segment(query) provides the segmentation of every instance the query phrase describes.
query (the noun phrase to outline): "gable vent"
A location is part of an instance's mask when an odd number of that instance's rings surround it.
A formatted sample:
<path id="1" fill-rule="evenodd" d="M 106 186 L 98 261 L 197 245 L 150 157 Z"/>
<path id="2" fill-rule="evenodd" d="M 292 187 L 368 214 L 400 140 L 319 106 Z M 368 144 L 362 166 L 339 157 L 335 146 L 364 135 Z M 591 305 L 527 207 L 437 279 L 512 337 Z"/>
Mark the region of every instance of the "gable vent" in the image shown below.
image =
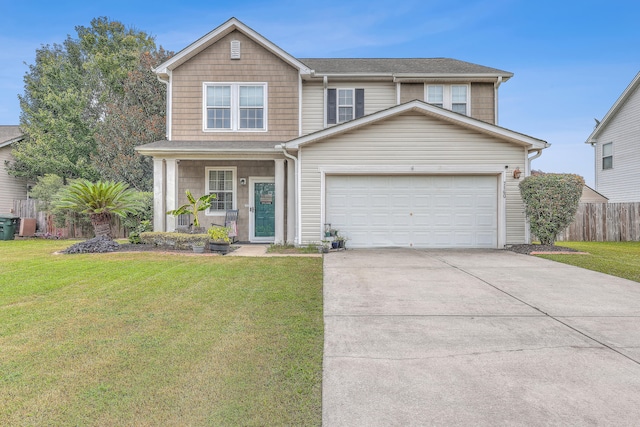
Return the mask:
<path id="1" fill-rule="evenodd" d="M 236 40 L 232 40 L 231 43 L 231 54 L 230 58 L 233 59 L 240 59 L 241 56 L 240 41 Z"/>

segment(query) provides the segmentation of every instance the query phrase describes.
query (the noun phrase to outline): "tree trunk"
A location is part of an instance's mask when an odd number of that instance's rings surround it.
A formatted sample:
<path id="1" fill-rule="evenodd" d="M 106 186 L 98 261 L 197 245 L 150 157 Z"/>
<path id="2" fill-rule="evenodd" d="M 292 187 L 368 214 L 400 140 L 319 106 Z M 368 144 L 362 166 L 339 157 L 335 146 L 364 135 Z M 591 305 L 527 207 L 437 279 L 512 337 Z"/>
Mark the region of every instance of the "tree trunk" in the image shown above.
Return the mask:
<path id="1" fill-rule="evenodd" d="M 101 213 L 99 214 L 91 214 L 90 216 L 95 235 L 97 237 L 104 236 L 110 239 L 114 239 L 113 238 L 111 227 L 111 213 Z"/>

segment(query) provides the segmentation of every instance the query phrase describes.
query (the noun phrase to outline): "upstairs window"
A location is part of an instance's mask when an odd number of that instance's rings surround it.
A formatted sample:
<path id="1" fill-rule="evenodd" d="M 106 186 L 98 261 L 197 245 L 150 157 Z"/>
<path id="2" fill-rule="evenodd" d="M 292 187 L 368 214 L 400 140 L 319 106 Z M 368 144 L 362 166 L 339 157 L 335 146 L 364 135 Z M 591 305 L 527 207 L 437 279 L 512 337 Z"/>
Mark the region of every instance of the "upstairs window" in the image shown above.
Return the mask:
<path id="1" fill-rule="evenodd" d="M 333 124 L 346 122 L 364 116 L 364 89 L 339 88 L 339 89 L 331 88 L 327 90 L 327 124 Z"/>
<path id="2" fill-rule="evenodd" d="M 426 90 L 426 98 L 427 103 L 465 115 L 469 115 L 469 89 L 468 85 L 427 85 Z"/>
<path id="3" fill-rule="evenodd" d="M 266 83 L 254 83 L 248 84 L 232 83 L 228 84 L 204 83 L 204 131 L 265 131 L 267 122 L 266 105 L 266 97 L 267 87 Z"/>
<path id="4" fill-rule="evenodd" d="M 612 143 L 607 143 L 602 145 L 602 168 L 603 170 L 608 169 L 612 169 L 613 163 L 612 164 L 613 156 L 613 150 Z"/>

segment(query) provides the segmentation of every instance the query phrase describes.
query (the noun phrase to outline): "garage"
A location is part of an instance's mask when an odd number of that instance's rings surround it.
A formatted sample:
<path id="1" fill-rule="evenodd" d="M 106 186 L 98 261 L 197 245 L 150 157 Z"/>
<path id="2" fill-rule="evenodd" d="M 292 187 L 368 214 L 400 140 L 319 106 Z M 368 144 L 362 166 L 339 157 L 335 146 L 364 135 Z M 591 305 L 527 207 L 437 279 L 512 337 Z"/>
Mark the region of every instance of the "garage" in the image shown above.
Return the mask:
<path id="1" fill-rule="evenodd" d="M 498 244 L 498 179 L 496 175 L 327 175 L 325 185 L 325 220 L 349 239 L 348 246 L 352 248 L 377 247 L 462 248 L 496 248 Z"/>

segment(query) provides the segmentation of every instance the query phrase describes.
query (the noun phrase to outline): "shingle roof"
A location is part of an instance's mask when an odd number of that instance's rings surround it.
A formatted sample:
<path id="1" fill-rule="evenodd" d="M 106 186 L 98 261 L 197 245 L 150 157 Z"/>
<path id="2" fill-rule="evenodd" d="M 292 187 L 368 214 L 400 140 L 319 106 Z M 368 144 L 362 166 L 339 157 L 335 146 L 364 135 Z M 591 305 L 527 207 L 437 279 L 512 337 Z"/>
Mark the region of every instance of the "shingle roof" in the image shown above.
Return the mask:
<path id="1" fill-rule="evenodd" d="M 146 151 L 181 151 L 179 152 L 192 151 L 198 152 L 205 151 L 261 151 L 268 152 L 275 151 L 276 142 L 266 141 L 172 141 L 162 140 L 136 147 L 136 150 L 143 152 Z"/>
<path id="2" fill-rule="evenodd" d="M 0 147 L 6 145 L 11 141 L 19 138 L 23 135 L 18 125 L 0 125 Z"/>
<path id="3" fill-rule="evenodd" d="M 363 73 L 383 73 L 432 74 L 478 74 L 501 75 L 505 77 L 511 77 L 513 73 L 497 69 L 449 58 L 300 58 L 299 60 L 318 73 L 322 74 Z"/>

